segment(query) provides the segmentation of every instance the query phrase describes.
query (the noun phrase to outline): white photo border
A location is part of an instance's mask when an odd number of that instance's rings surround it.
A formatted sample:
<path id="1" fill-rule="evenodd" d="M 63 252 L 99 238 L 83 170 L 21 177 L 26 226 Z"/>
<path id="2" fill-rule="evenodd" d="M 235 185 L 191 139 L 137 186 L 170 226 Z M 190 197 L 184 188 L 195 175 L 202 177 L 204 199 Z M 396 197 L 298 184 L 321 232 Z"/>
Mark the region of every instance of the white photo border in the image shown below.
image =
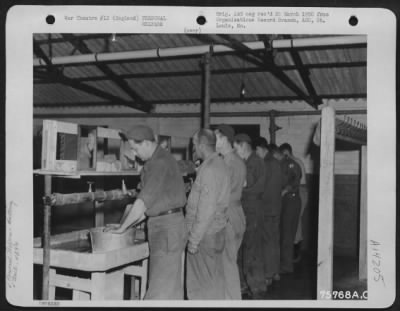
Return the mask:
<path id="1" fill-rule="evenodd" d="M 216 28 L 216 11 L 222 11 L 217 7 L 178 7 L 112 6 L 13 6 L 7 14 L 6 31 L 6 218 L 6 243 L 10 252 L 6 254 L 6 296 L 9 304 L 21 306 L 44 306 L 45 302 L 33 299 L 33 175 L 32 170 L 33 86 L 33 33 L 182 33 L 191 29 L 200 29 L 201 33 L 250 33 L 367 35 L 367 41 L 368 165 L 368 299 L 363 301 L 291 300 L 231 301 L 57 301 L 56 306 L 121 307 L 188 307 L 192 306 L 211 307 L 295 307 L 304 308 L 339 307 L 353 308 L 388 307 L 394 302 L 395 294 L 396 151 L 395 70 L 396 48 L 396 17 L 390 10 L 377 8 L 290 8 L 268 7 L 268 10 L 329 12 L 329 17 L 324 24 L 296 24 L 276 23 L 267 26 L 256 22 L 243 29 Z M 150 27 L 118 21 L 68 20 L 65 16 L 91 16 L 112 15 L 119 16 L 132 15 L 137 16 L 154 15 L 155 10 L 167 18 L 163 27 Z M 253 11 L 266 10 L 262 7 L 224 7 L 223 11 Z M 205 16 L 208 22 L 202 27 L 195 23 L 199 14 Z M 349 26 L 348 19 L 352 15 L 357 16 L 359 23 L 356 27 Z M 45 22 L 47 15 L 53 15 L 57 21 L 51 26 Z M 379 247 L 373 247 L 371 241 L 379 242 Z M 373 255 L 379 253 L 379 265 Z"/>

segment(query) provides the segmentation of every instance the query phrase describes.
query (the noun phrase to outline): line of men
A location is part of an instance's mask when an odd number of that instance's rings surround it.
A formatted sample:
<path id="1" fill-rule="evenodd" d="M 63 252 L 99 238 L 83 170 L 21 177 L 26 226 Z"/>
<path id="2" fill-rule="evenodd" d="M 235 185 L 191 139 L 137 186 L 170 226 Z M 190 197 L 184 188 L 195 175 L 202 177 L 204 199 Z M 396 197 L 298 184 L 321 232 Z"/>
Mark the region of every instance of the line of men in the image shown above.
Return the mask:
<path id="1" fill-rule="evenodd" d="M 237 299 L 241 299 L 243 288 L 254 295 L 263 290 L 272 279 L 279 280 L 279 273 L 293 272 L 293 246 L 300 209 L 300 199 L 298 193 L 301 169 L 296 162 L 282 153 L 283 148 L 274 148 L 272 152 L 266 152 L 266 140 L 255 141 L 257 152 L 253 151 L 251 138 L 245 134 L 235 135 L 233 128 L 227 125 L 220 125 L 216 130 L 200 129 L 192 138 L 195 154 L 202 161 L 187 199 L 182 175 L 173 156 L 157 144 L 152 129 L 146 126 L 135 126 L 130 132 L 120 134 L 131 146 L 131 154 L 126 154 L 133 159 L 136 155 L 145 162 L 141 175 L 141 190 L 134 203 L 127 206 L 118 228 L 106 228 L 117 235 L 147 218 L 148 238 L 150 252 L 149 281 L 145 299 Z M 186 279 L 182 278 L 184 250 L 186 253 Z M 288 235 L 284 231 L 288 227 Z M 279 235 L 282 241 L 280 246 Z"/>

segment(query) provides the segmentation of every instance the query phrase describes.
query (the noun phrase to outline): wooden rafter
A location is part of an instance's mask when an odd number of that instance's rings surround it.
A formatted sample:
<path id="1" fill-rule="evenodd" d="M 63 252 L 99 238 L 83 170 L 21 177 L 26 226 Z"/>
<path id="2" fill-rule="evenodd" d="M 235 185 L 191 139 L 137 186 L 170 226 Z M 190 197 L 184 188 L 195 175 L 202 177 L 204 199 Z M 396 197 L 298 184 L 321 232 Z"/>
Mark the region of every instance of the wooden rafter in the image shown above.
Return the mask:
<path id="1" fill-rule="evenodd" d="M 33 45 L 34 53 L 46 63 L 46 67 L 48 70 L 53 68 L 53 66 L 51 61 L 49 57 L 44 52 L 40 47 L 35 40 L 34 38 L 33 40 Z"/>
<path id="2" fill-rule="evenodd" d="M 275 65 L 271 57 L 262 57 L 260 53 L 252 50 L 245 45 L 240 41 L 233 38 L 228 35 L 220 35 L 226 40 L 227 40 L 232 48 L 240 52 L 248 54 L 254 56 L 254 59 L 246 56 L 246 60 L 262 68 L 264 68 L 270 72 L 278 79 L 288 88 L 300 97 L 300 99 L 304 100 L 314 108 L 315 108 L 316 110 L 317 106 L 311 97 L 306 94 L 287 76 L 285 72 Z"/>
<path id="3" fill-rule="evenodd" d="M 134 102 L 127 105 L 131 107 L 143 111 L 148 112 L 152 109 L 150 105 L 146 105 L 143 98 L 129 86 L 127 82 L 119 76 L 112 71 L 108 66 L 104 64 L 96 63 L 97 68 L 100 70 L 124 92 L 129 95 Z M 70 42 L 83 54 L 88 54 L 93 53 L 87 46 L 80 38 L 75 36 L 72 34 L 62 34 L 63 38 Z"/>
<path id="4" fill-rule="evenodd" d="M 63 84 L 85 92 L 110 101 L 115 105 L 125 105 L 129 106 L 131 103 L 124 101 L 120 98 L 109 93 L 103 91 L 95 87 L 74 80 L 64 76 L 62 72 L 57 68 L 53 67 L 50 59 L 38 45 L 34 40 L 33 45 L 35 54 L 36 54 L 46 62 L 48 72 L 41 72 L 35 71 L 36 75 L 45 76 L 50 79 L 54 82 Z"/>
<path id="5" fill-rule="evenodd" d="M 100 102 L 92 101 L 94 102 L 70 103 L 35 103 L 33 107 L 39 108 L 62 107 L 76 107 L 80 105 L 89 107 L 90 106 L 109 106 L 121 104 L 121 103 L 109 101 L 110 102 Z M 246 101 L 252 102 L 263 101 L 289 101 L 302 100 L 297 96 L 263 96 L 259 97 L 246 97 Z M 185 104 L 200 103 L 200 98 L 179 99 L 175 99 L 171 99 L 159 100 L 148 101 L 147 103 L 154 105 L 171 104 Z M 364 98 L 368 97 L 366 93 L 355 93 L 353 94 L 337 94 L 333 95 L 329 94 L 325 95 L 319 95 L 318 98 L 323 99 L 331 99 L 352 98 L 356 99 L 360 98 Z M 235 102 L 239 101 L 237 97 L 224 97 L 222 98 L 211 98 L 211 103 Z"/>
<path id="6" fill-rule="evenodd" d="M 210 117 L 258 117 L 263 116 L 267 117 L 271 115 L 269 111 L 254 111 L 250 112 L 210 112 Z M 192 112 L 188 113 L 151 113 L 146 116 L 156 118 L 199 118 L 202 114 L 199 112 Z M 64 113 L 34 113 L 34 118 L 57 118 L 61 117 L 68 118 L 82 117 L 82 113 L 78 113 L 74 112 L 66 114 Z M 322 111 L 317 110 L 302 111 L 276 111 L 276 116 L 301 116 L 320 115 Z M 137 112 L 133 113 L 112 113 L 113 118 L 141 118 L 146 114 Z M 347 110 L 337 111 L 337 115 L 351 115 L 355 114 L 359 115 L 368 113 L 366 109 L 357 109 L 355 110 Z M 100 118 L 106 116 L 110 117 L 110 113 L 99 113 L 94 112 L 85 114 L 85 117 L 96 118 Z"/>
<path id="7" fill-rule="evenodd" d="M 293 60 L 303 82 L 308 92 L 309 96 L 311 96 L 312 97 L 315 104 L 318 105 L 322 104 L 322 100 L 320 100 L 317 96 L 316 90 L 315 89 L 310 78 L 310 73 L 309 69 L 305 67 L 298 51 L 294 49 L 290 49 L 289 52 Z M 283 37 L 287 39 L 291 39 L 293 37 L 290 35 L 284 35 Z"/>

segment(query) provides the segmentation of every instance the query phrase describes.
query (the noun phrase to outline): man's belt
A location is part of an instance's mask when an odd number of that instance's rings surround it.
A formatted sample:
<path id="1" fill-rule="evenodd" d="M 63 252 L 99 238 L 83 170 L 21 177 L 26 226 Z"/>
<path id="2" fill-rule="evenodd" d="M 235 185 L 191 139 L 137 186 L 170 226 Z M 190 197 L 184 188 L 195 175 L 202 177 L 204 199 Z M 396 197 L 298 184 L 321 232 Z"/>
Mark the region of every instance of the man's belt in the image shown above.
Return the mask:
<path id="1" fill-rule="evenodd" d="M 176 207 L 178 208 L 174 208 L 167 211 L 162 212 L 157 215 L 156 215 L 152 217 L 156 217 L 166 215 L 177 213 L 181 211 L 182 211 L 183 207 Z"/>

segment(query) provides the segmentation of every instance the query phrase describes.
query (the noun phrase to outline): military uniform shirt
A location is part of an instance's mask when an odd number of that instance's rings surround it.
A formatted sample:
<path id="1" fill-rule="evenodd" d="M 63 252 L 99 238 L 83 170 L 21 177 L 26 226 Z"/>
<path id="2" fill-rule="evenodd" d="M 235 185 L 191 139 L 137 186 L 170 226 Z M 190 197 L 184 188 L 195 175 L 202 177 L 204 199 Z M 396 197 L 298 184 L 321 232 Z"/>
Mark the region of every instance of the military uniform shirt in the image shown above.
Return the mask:
<path id="1" fill-rule="evenodd" d="M 263 195 L 263 201 L 267 203 L 267 212 L 272 215 L 279 214 L 281 205 L 281 193 L 283 186 L 283 179 L 281 166 L 279 161 L 268 152 L 264 159 L 266 173 L 265 176 L 265 187 Z"/>
<path id="2" fill-rule="evenodd" d="M 245 183 L 246 179 L 246 166 L 243 160 L 232 150 L 232 151 L 223 156 L 223 158 L 229 169 L 230 173 L 231 186 L 230 201 L 230 206 L 240 204 L 240 201 Z"/>
<path id="3" fill-rule="evenodd" d="M 245 162 L 247 171 L 246 178 L 246 186 L 243 190 L 243 200 L 250 199 L 255 199 L 253 198 L 261 199 L 261 196 L 264 191 L 265 179 L 265 168 L 264 161 L 254 152 L 252 152 Z"/>
<path id="4" fill-rule="evenodd" d="M 186 222 L 189 233 L 189 240 L 192 245 L 197 246 L 203 238 L 204 234 L 212 234 L 220 231 L 226 226 L 227 218 L 226 214 L 229 202 L 230 192 L 230 177 L 228 168 L 221 157 L 215 152 L 207 158 L 201 165 L 198 170 L 196 179 L 193 185 L 188 199 L 188 203 L 186 207 Z"/>
<path id="5" fill-rule="evenodd" d="M 158 145 L 152 156 L 144 165 L 141 176 L 141 190 L 138 196 L 145 204 L 147 216 L 156 216 L 161 213 L 177 207 L 184 207 L 186 201 L 186 197 L 183 178 L 176 161 L 170 153 L 159 146 Z"/>
<path id="6" fill-rule="evenodd" d="M 292 159 L 290 158 L 286 158 L 282 160 L 281 164 L 283 175 L 283 179 L 284 189 L 285 189 L 289 192 L 297 192 L 299 189 L 300 182 L 302 174 L 301 169 L 298 163 Z"/>

